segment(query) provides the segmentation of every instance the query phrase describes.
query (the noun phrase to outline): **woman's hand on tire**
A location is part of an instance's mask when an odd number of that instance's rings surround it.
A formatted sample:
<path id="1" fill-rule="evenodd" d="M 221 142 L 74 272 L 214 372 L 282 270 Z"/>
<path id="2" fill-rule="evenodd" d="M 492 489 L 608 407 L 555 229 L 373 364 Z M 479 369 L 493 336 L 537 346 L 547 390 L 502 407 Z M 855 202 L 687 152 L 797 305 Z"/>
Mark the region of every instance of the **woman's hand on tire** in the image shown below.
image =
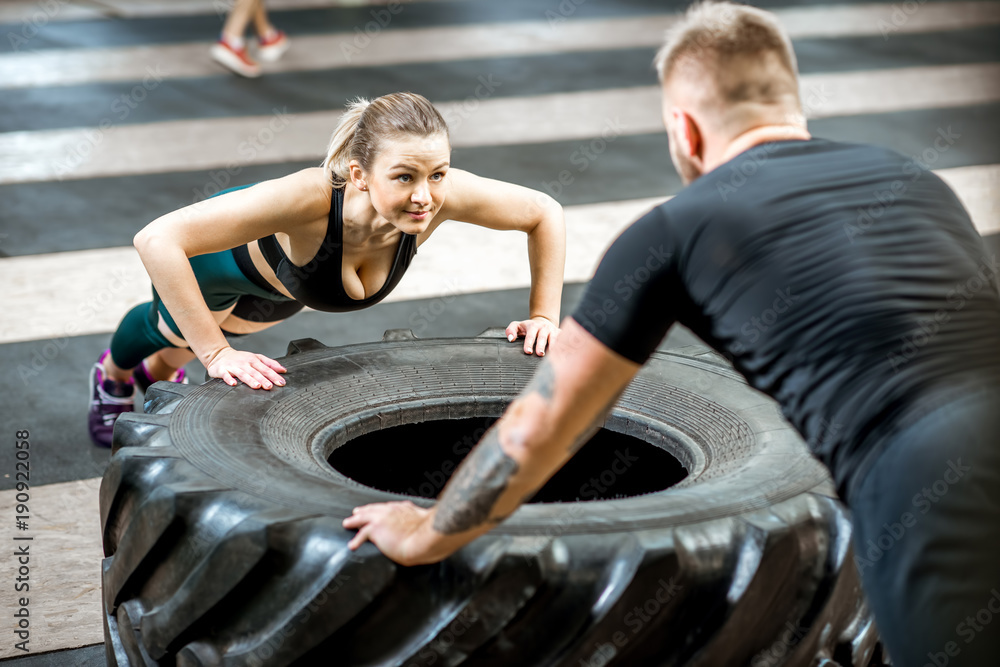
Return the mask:
<path id="1" fill-rule="evenodd" d="M 560 332 L 559 328 L 552 322 L 544 317 L 538 316 L 527 320 L 511 322 L 506 329 L 508 341 L 513 342 L 516 338 L 524 337 L 524 354 L 536 354 L 543 357 L 546 350 L 554 344 Z"/>
<path id="2" fill-rule="evenodd" d="M 236 386 L 240 381 L 255 389 L 262 388 L 269 391 L 274 385 L 285 386 L 285 380 L 278 374 L 287 371 L 280 363 L 261 354 L 236 350 L 227 346 L 215 354 L 206 366 L 210 377 L 220 378 L 230 386 Z"/>

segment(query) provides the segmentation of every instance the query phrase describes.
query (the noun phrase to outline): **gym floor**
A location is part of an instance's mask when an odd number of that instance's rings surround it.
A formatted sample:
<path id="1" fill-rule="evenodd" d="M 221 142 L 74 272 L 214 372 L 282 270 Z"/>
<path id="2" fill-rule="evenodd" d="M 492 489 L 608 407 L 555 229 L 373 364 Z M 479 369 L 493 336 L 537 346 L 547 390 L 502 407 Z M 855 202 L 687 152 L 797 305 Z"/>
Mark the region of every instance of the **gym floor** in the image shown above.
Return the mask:
<path id="1" fill-rule="evenodd" d="M 0 450 L 0 541 L 30 535 L 30 656 L 14 647 L 17 559 L 4 556 L 0 569 L 0 657 L 19 667 L 104 665 L 99 594 L 101 552 L 96 492 L 110 452 L 91 446 L 85 427 L 88 373 L 124 312 L 149 297 L 149 282 L 131 246 L 132 236 L 150 220 L 229 186 L 274 178 L 319 162 L 340 110 L 349 98 L 412 89 L 437 103 L 453 127 L 453 166 L 549 192 L 566 207 L 569 252 L 562 312 L 569 312 L 607 244 L 639 214 L 681 189 L 662 133 L 652 58 L 663 32 L 686 0 L 415 0 L 401 4 L 364 0 L 270 0 L 271 18 L 292 40 L 291 50 L 257 80 L 238 79 L 207 57 L 229 3 L 206 0 L 13 0 L 0 4 L 0 358 L 5 374 L 0 422 L 7 443 Z M 882 144 L 913 157 L 952 183 L 994 253 L 1000 246 L 1000 2 L 882 2 L 764 0 L 752 3 L 777 11 L 794 38 L 811 132 L 821 138 Z M 265 332 L 242 339 L 237 345 L 278 358 L 295 338 L 313 337 L 331 346 L 378 339 L 386 329 L 411 329 L 420 337 L 465 336 L 527 316 L 528 267 L 523 237 L 454 224 L 442 227 L 420 253 L 390 300 L 367 310 L 340 316 L 307 311 Z M 27 531 L 16 530 L 15 432 L 30 431 L 31 503 Z M 663 346 L 689 344 L 691 333 L 675 327 Z M 205 373 L 195 362 L 188 368 L 198 382 Z"/>

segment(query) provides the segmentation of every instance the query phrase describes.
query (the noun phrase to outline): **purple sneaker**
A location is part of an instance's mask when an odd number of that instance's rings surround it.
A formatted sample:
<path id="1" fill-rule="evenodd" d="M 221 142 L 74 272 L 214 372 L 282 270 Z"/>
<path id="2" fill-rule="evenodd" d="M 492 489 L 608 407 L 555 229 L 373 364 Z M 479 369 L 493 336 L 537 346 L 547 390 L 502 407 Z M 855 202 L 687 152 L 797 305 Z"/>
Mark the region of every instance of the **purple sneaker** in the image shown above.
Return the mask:
<path id="1" fill-rule="evenodd" d="M 135 383 L 144 394 L 150 385 L 158 381 L 153 377 L 149 371 L 144 359 L 133 371 L 133 379 Z M 178 369 L 172 382 L 183 384 L 188 384 L 188 380 L 186 376 L 186 372 L 184 368 Z"/>
<path id="2" fill-rule="evenodd" d="M 121 382 L 104 378 L 103 362 L 110 352 L 106 349 L 92 369 L 90 376 L 91 400 L 88 418 L 89 432 L 94 444 L 104 447 L 111 447 L 114 424 L 120 414 L 133 411 L 135 390 L 133 381 Z"/>

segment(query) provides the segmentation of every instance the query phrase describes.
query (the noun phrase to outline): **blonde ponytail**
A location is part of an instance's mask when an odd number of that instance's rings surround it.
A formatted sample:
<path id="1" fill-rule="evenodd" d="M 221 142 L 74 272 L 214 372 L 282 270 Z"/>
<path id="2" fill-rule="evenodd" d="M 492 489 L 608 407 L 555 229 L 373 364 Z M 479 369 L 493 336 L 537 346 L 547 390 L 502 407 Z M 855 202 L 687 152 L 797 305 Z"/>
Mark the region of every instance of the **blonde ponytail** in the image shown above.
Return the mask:
<path id="1" fill-rule="evenodd" d="M 351 160 L 357 160 L 363 169 L 370 170 L 383 139 L 411 135 L 423 137 L 441 133 L 448 137 L 447 124 L 434 106 L 423 96 L 409 92 L 391 93 L 370 101 L 359 97 L 349 103 L 331 137 L 326 157 L 321 165 L 328 173 L 335 187 L 343 187 L 350 177 L 349 165 Z"/>
<path id="2" fill-rule="evenodd" d="M 328 171 L 335 187 L 342 187 L 349 178 L 349 166 L 351 146 L 363 113 L 370 105 L 372 101 L 359 97 L 349 102 L 347 109 L 340 119 L 337 127 L 332 134 L 326 157 L 321 166 Z"/>

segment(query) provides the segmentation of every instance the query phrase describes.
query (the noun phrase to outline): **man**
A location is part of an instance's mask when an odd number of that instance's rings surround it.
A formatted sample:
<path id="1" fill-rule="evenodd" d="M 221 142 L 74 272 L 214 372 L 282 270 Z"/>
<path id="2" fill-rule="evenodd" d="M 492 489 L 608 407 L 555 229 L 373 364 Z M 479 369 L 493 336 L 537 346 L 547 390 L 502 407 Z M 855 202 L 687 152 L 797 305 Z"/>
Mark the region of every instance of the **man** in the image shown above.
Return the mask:
<path id="1" fill-rule="evenodd" d="M 753 386 L 773 396 L 831 474 L 853 513 L 856 559 L 882 635 L 895 664 L 1000 665 L 1000 620 L 987 624 L 1000 600 L 1000 303 L 996 265 L 957 198 L 938 177 L 886 149 L 811 139 L 801 112 L 795 59 L 788 37 L 768 12 L 727 3 L 694 5 L 656 56 L 672 160 L 689 187 L 627 229 L 607 252 L 573 315 L 565 320 L 560 339 L 531 382 L 459 468 L 435 507 L 427 511 L 405 502 L 360 506 L 343 526 L 359 529 L 351 548 L 368 539 L 401 564 L 439 561 L 507 517 L 584 443 L 675 320 L 727 355 Z M 635 288 L 623 282 L 653 251 L 671 258 Z"/>

